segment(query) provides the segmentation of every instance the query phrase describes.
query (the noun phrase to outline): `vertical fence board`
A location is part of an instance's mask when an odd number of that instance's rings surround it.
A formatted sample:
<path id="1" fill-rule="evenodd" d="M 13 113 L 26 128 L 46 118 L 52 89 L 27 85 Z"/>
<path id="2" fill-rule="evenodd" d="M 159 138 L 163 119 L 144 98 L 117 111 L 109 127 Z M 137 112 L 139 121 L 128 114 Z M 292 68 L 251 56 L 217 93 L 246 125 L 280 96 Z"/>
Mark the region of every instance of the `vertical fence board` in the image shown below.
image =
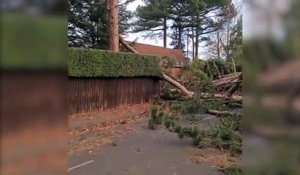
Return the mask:
<path id="1" fill-rule="evenodd" d="M 86 112 L 94 111 L 98 111 L 110 108 L 127 105 L 137 104 L 146 102 L 150 102 L 153 96 L 159 94 L 159 80 L 151 78 L 145 77 L 141 77 L 137 78 L 70 78 L 68 86 L 69 90 L 68 92 L 69 110 L 70 114 Z"/>

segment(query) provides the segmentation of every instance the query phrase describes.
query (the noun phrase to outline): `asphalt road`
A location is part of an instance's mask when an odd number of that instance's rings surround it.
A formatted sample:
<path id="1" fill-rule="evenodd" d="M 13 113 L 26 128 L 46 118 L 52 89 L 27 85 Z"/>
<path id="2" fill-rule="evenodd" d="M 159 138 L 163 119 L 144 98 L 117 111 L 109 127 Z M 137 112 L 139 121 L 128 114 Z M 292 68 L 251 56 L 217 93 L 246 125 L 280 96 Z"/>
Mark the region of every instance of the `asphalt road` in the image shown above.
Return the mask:
<path id="1" fill-rule="evenodd" d="M 191 161 L 191 156 L 190 152 L 193 147 L 191 145 L 191 140 L 187 139 L 183 140 L 179 139 L 176 134 L 167 131 L 163 129 L 159 129 L 155 131 L 149 130 L 147 127 L 147 121 L 145 120 L 133 124 L 134 131 L 129 134 L 126 134 L 114 140 L 114 144 L 107 144 L 102 147 L 99 152 L 92 155 L 87 152 L 83 152 L 79 154 L 70 155 L 68 171 L 69 175 L 219 175 L 223 174 L 220 172 L 210 164 L 205 162 L 198 164 Z"/>

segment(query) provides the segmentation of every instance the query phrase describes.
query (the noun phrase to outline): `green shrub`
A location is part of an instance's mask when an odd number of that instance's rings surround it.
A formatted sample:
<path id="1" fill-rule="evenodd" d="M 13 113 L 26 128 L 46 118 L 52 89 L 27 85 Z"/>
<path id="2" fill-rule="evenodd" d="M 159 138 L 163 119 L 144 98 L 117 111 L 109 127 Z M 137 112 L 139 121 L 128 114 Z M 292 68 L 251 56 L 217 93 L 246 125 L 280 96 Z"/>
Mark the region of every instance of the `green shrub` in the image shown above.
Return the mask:
<path id="1" fill-rule="evenodd" d="M 218 128 L 215 128 L 207 132 L 207 134 L 209 137 L 216 138 L 217 137 L 219 132 Z"/>
<path id="2" fill-rule="evenodd" d="M 153 130 L 156 130 L 157 128 L 157 126 L 153 119 L 150 119 L 148 123 L 149 128 Z"/>
<path id="3" fill-rule="evenodd" d="M 181 139 L 183 139 L 185 135 L 186 134 L 182 131 L 184 130 L 180 130 L 179 134 L 178 132 L 178 137 Z"/>
<path id="4" fill-rule="evenodd" d="M 224 174 L 225 172 L 225 175 L 242 175 L 243 173 L 242 169 L 240 165 L 232 165 L 230 166 L 225 168 L 221 170 Z"/>
<path id="5" fill-rule="evenodd" d="M 225 117 L 223 121 L 222 119 L 220 124 L 214 128 L 209 130 L 200 130 L 198 126 L 194 126 L 194 128 L 190 127 L 187 127 L 183 128 L 176 123 L 175 122 L 174 128 L 172 124 L 169 125 L 168 121 L 170 120 L 172 123 L 172 117 L 167 116 L 165 119 L 165 123 L 169 129 L 169 131 L 175 132 L 178 133 L 178 137 L 180 138 L 189 137 L 193 139 L 193 145 L 199 147 L 199 148 L 208 147 L 212 147 L 217 148 L 223 150 L 227 150 L 229 151 L 231 156 L 238 156 L 242 154 L 242 136 L 240 130 L 241 129 L 234 130 L 232 130 L 236 128 L 232 127 L 234 123 L 239 123 L 240 118 L 236 118 L 232 119 L 231 117 Z"/>
<path id="6" fill-rule="evenodd" d="M 157 125 L 158 116 L 157 115 L 157 111 L 158 111 L 157 107 L 153 106 L 151 109 L 151 114 L 150 112 L 151 116 L 151 118 Z"/>
<path id="7" fill-rule="evenodd" d="M 174 131 L 177 133 L 180 133 L 182 129 L 183 128 L 179 125 L 177 125 L 174 127 Z"/>
<path id="8" fill-rule="evenodd" d="M 143 55 L 127 53 L 120 52 L 118 53 L 108 51 L 91 49 L 74 48 L 70 48 L 69 51 L 68 72 L 70 77 L 137 77 L 144 76 L 157 77 L 161 77 L 160 58 L 155 56 Z"/>
<path id="9" fill-rule="evenodd" d="M 151 109 L 151 114 L 157 114 L 158 110 L 159 109 L 155 106 L 152 106 Z"/>
<path id="10" fill-rule="evenodd" d="M 174 130 L 175 129 L 176 123 L 174 120 L 171 120 L 171 126 Z"/>
<path id="11" fill-rule="evenodd" d="M 189 137 L 193 137 L 193 130 L 190 126 L 189 128 L 183 128 L 183 133 L 184 131 L 185 136 Z"/>
<path id="12" fill-rule="evenodd" d="M 223 141 L 227 141 L 231 140 L 232 136 L 232 134 L 230 130 L 225 128 L 224 129 L 220 129 L 219 133 L 218 134 L 219 138 L 223 140 Z"/>
<path id="13" fill-rule="evenodd" d="M 203 138 L 198 142 L 198 146 L 196 147 L 201 148 L 211 145 L 209 144 L 211 144 L 211 140 L 207 138 Z"/>
<path id="14" fill-rule="evenodd" d="M 172 103 L 171 109 L 176 113 L 181 114 L 187 116 L 192 116 L 190 115 L 195 114 L 208 113 L 206 112 L 210 109 L 215 109 L 219 110 L 222 106 L 223 102 L 222 101 L 217 99 L 215 100 L 209 100 L 201 99 L 200 95 L 199 97 L 196 97 L 191 100 L 187 101 L 176 102 Z"/>
<path id="15" fill-rule="evenodd" d="M 234 145 L 233 143 L 230 147 L 229 152 L 230 150 L 230 155 L 233 156 L 237 156 L 242 154 L 242 146 L 240 144 L 236 143 Z"/>
<path id="16" fill-rule="evenodd" d="M 200 143 L 203 138 L 203 136 L 199 134 L 199 135 L 193 137 L 193 145 L 195 146 L 199 146 Z"/>
<path id="17" fill-rule="evenodd" d="M 176 123 L 174 120 L 174 118 L 175 117 L 171 116 L 166 115 L 164 118 L 164 121 L 166 128 L 173 127 L 175 127 Z"/>
<path id="18" fill-rule="evenodd" d="M 165 126 L 166 128 L 170 128 L 172 120 L 169 118 L 165 118 L 165 122 L 164 120 Z"/>
<path id="19" fill-rule="evenodd" d="M 242 142 L 241 115 L 224 115 L 220 117 L 220 121 L 218 125 L 208 130 L 201 130 L 198 126 L 190 127 L 186 127 L 182 128 L 177 121 L 174 116 L 164 116 L 164 123 L 167 129 L 171 132 L 177 133 L 179 138 L 189 137 L 192 138 L 193 145 L 199 148 L 208 147 L 217 148 L 221 150 L 225 150 L 229 152 L 231 156 L 240 156 L 242 153 Z M 223 108 L 226 106 L 223 101 L 213 100 L 206 100 L 199 98 L 195 98 L 188 101 L 169 101 L 166 103 L 170 108 L 175 116 L 178 117 L 181 113 L 184 118 L 190 121 L 197 121 L 203 119 L 198 115 L 210 109 L 227 110 Z"/>
<path id="20" fill-rule="evenodd" d="M 197 137 L 200 133 L 200 130 L 198 126 L 195 126 L 193 130 L 193 135 L 192 133 L 193 137 Z"/>
<path id="21" fill-rule="evenodd" d="M 162 91 L 162 93 L 160 97 L 164 100 L 176 100 L 182 97 L 181 96 L 181 95 L 179 91 L 172 91 L 167 87 L 168 88 L 164 88 Z"/>
<path id="22" fill-rule="evenodd" d="M 159 112 L 158 116 L 157 117 L 157 124 L 161 125 L 163 121 L 164 115 L 164 113 L 163 112 Z"/>

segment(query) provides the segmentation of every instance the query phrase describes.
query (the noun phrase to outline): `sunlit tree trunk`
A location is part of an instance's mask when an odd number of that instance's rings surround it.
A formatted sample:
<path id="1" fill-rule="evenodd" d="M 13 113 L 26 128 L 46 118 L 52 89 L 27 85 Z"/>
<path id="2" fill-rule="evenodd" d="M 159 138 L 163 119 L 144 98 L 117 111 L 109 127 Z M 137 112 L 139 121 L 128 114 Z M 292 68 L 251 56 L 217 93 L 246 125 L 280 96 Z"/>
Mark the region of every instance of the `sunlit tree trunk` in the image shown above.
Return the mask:
<path id="1" fill-rule="evenodd" d="M 111 51 L 118 52 L 119 50 L 119 27 L 118 10 L 119 12 L 118 4 L 118 0 L 107 0 L 109 13 L 109 48 Z"/>

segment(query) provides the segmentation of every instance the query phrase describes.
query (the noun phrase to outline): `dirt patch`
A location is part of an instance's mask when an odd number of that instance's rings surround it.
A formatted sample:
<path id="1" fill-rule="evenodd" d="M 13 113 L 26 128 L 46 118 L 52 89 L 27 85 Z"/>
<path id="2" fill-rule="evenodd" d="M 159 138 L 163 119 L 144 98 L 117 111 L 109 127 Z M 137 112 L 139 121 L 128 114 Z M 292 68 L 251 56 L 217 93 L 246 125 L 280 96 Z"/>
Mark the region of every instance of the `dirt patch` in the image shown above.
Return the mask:
<path id="1" fill-rule="evenodd" d="M 208 162 L 210 163 L 215 167 L 219 169 L 223 169 L 224 167 L 228 167 L 232 165 L 241 164 L 241 158 L 239 157 L 231 157 L 228 151 L 222 151 L 218 149 L 213 148 L 209 148 L 201 149 L 195 148 L 191 150 L 192 157 L 191 158 L 192 161 L 199 164 L 204 162 Z"/>
<path id="2" fill-rule="evenodd" d="M 87 152 L 91 155 L 95 155 L 96 153 L 101 151 L 101 145 L 114 144 L 114 138 L 120 137 L 125 134 L 133 132 L 134 130 L 129 124 L 143 119 L 149 116 L 149 104 L 142 104 L 129 107 L 123 107 L 104 111 L 96 113 L 74 115 L 69 117 L 70 121 L 69 125 L 76 125 L 75 129 L 69 131 L 70 136 L 69 143 L 69 154 L 79 154 L 82 152 Z"/>
<path id="3" fill-rule="evenodd" d="M 115 109 L 110 109 L 102 111 L 87 113 L 83 113 L 69 116 L 69 130 L 75 130 L 82 129 L 82 127 L 86 127 L 92 125 L 103 123 L 107 123 L 108 124 L 113 121 L 114 122 L 118 120 L 122 120 L 121 121 L 124 125 L 126 121 L 123 121 L 123 119 L 129 118 L 135 115 L 138 115 L 146 111 L 150 108 L 150 105 L 147 103 L 143 104 L 141 104 L 130 106 L 114 108 Z"/>
<path id="4" fill-rule="evenodd" d="M 144 118 L 149 115 L 145 115 L 147 114 L 149 114 L 145 111 L 143 113 L 136 115 L 120 119 L 116 120 L 107 121 L 97 124 L 90 125 L 88 126 L 84 126 L 78 129 L 77 129 L 70 131 L 72 135 L 76 135 L 81 134 L 88 132 L 100 131 L 101 130 L 110 129 L 117 126 L 118 125 L 123 124 L 127 124 L 131 122 L 137 121 L 139 119 Z"/>
<path id="5" fill-rule="evenodd" d="M 68 150 L 66 146 L 67 140 L 67 131 L 65 126 L 58 125 L 54 125 L 50 127 L 42 125 L 34 125 L 29 128 L 20 130 L 16 132 L 11 133 L 2 135 L 1 154 L 2 159 L 1 164 L 1 169 L 0 174 L 9 174 L 13 175 L 26 174 L 64 174 L 67 160 L 66 158 Z"/>

